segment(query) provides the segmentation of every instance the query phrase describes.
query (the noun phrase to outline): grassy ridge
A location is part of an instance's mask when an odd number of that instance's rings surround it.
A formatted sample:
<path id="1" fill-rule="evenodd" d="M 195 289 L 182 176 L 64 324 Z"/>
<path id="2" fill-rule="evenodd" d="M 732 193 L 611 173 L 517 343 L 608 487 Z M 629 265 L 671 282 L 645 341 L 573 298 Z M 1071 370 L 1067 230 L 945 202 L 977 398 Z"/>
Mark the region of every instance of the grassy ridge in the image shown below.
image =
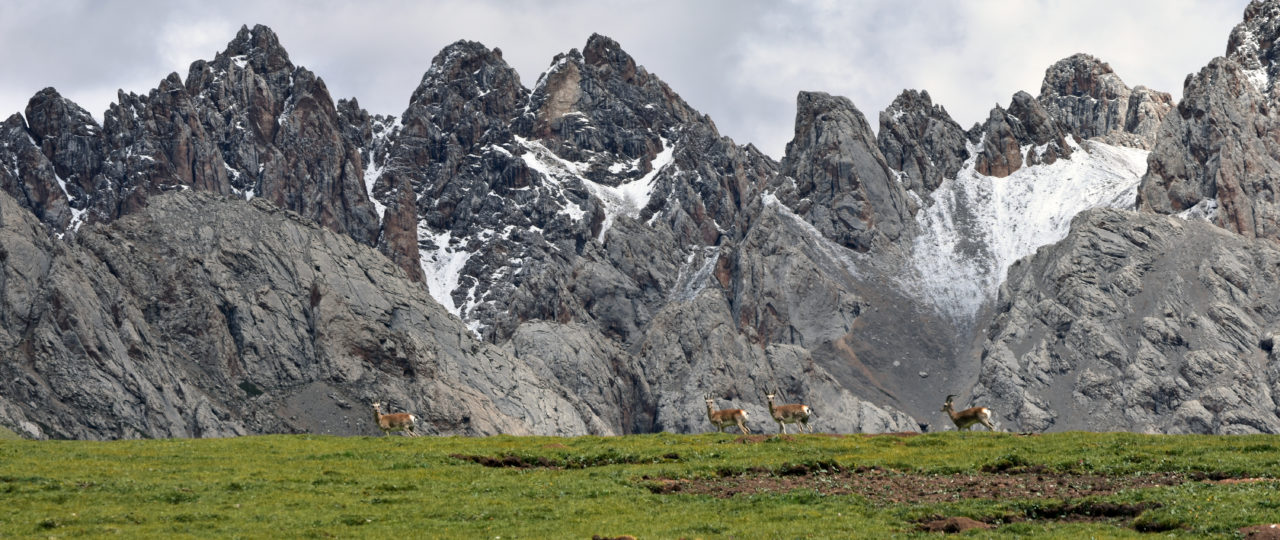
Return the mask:
<path id="1" fill-rule="evenodd" d="M 1232 536 L 1239 527 L 1280 520 L 1280 483 L 1219 484 L 1195 479 L 1280 475 L 1280 436 L 1167 436 L 1072 433 L 1027 437 L 974 432 L 916 436 L 815 436 L 744 440 L 732 435 L 647 435 L 620 437 L 359 438 L 276 436 L 208 440 L 82 441 L 0 441 L 0 536 L 61 536 L 123 534 L 132 537 L 300 537 L 589 538 L 595 534 L 666 538 L 799 538 L 931 536 L 915 532 L 915 521 L 930 516 L 965 516 L 997 523 L 1011 516 L 1030 516 L 1057 501 L 1043 499 L 961 500 L 922 504 L 893 504 L 857 495 L 827 495 L 808 489 L 720 498 L 708 495 L 655 494 L 648 488 L 655 478 L 718 478 L 786 471 L 802 464 L 875 467 L 931 475 L 1041 466 L 1038 470 L 1115 476 L 1157 472 L 1186 473 L 1189 482 L 1174 486 L 1125 491 L 1096 498 L 1117 503 L 1159 503 L 1136 517 L 1097 522 L 1030 520 L 1003 525 L 984 534 L 1019 536 L 1140 536 L 1134 524 L 1178 536 Z M 490 457 L 500 461 L 554 466 L 529 468 L 487 467 L 453 455 Z"/>

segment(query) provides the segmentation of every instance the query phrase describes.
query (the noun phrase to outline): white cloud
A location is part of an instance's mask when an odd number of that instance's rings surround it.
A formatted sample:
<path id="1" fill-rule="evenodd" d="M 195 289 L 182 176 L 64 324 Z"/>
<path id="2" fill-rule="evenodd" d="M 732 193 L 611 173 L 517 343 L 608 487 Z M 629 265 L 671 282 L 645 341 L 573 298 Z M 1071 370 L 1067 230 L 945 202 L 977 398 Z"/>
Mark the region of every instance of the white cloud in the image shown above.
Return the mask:
<path id="1" fill-rule="evenodd" d="M 240 26 L 235 22 L 217 19 L 197 20 L 173 22 L 165 25 L 158 34 L 156 40 L 156 52 L 162 63 L 162 67 L 185 78 L 191 63 L 199 59 L 211 59 L 218 52 L 224 49 Z"/>

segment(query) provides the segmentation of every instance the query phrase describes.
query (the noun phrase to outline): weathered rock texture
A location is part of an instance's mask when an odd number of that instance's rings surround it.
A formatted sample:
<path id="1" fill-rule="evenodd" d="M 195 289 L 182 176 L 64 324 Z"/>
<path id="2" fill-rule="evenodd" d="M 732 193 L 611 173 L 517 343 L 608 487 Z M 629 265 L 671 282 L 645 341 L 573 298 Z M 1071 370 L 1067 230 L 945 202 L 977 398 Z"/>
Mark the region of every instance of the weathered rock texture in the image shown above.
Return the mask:
<path id="1" fill-rule="evenodd" d="M 902 173 L 907 189 L 926 195 L 938 187 L 945 179 L 954 178 L 970 156 L 966 132 L 950 116 L 942 106 L 933 104 L 927 91 L 906 90 L 896 98 L 890 106 L 879 115 L 878 147 L 891 168 Z"/>
<path id="2" fill-rule="evenodd" d="M 1004 178 L 1024 165 L 1048 164 L 1071 155 L 1072 148 L 1065 139 L 1071 134 L 1066 130 L 1062 120 L 1052 116 L 1041 103 L 1025 92 L 1018 92 L 1013 97 L 1008 109 L 997 107 L 993 108 L 986 123 L 974 127 L 969 134 L 970 138 L 979 142 L 975 169 L 981 174 Z"/>
<path id="3" fill-rule="evenodd" d="M 53 231 L 64 231 L 71 225 L 72 215 L 68 200 L 67 192 L 63 190 L 55 167 L 31 138 L 21 115 L 13 114 L 0 127 L 0 187 L 24 207 L 30 210 Z"/>
<path id="4" fill-rule="evenodd" d="M 1248 239 L 1199 221 L 1105 209 L 1081 213 L 1067 239 L 1014 266 L 1000 296 L 996 315 L 986 334 L 990 337 L 982 352 L 980 375 L 973 400 L 991 408 L 1004 430 L 1114 430 L 1175 433 L 1274 433 L 1280 430 L 1280 349 L 1273 346 L 1280 324 L 1280 252 L 1272 242 Z"/>
<path id="5" fill-rule="evenodd" d="M 1164 117 L 1173 107 L 1171 95 L 1139 86 L 1131 89 L 1115 74 L 1110 65 L 1090 55 L 1076 54 L 1054 64 L 1047 69 L 1038 100 L 1043 103 L 1049 115 L 1060 119 L 1068 132 L 1082 139 L 1098 139 L 1111 144 L 1149 149 L 1155 140 L 1156 133 Z"/>
<path id="6" fill-rule="evenodd" d="M 186 189 L 264 198 L 366 244 L 375 244 L 379 233 L 378 218 L 363 186 L 363 165 L 357 148 L 345 140 L 334 104 L 322 80 L 304 68 L 294 66 L 269 28 L 244 28 L 213 61 L 194 61 L 185 82 L 174 72 L 147 95 L 121 93 L 105 114 L 101 128 L 85 110 L 48 88 L 34 95 L 26 109 L 26 123 L 16 116 L 7 121 L 5 153 L 26 161 L 25 189 L 8 189 L 19 201 L 60 231 L 72 226 L 72 221 L 108 221 L 142 208 L 150 196 L 167 191 Z M 23 138 L 40 150 L 56 177 L 34 172 L 42 167 L 24 149 Z M 50 179 L 55 179 L 59 189 L 49 190 Z"/>
<path id="7" fill-rule="evenodd" d="M 221 436 L 268 432 L 377 433 L 369 418 L 369 402 L 384 401 L 419 415 L 422 432 L 469 434 L 510 433 L 578 434 L 618 432 L 603 425 L 582 401 L 568 394 L 563 387 L 492 345 L 481 343 L 388 260 L 370 248 L 317 227 L 312 221 L 264 203 L 249 204 L 214 195 L 189 192 L 150 198 L 148 206 L 107 226 L 85 226 L 73 243 L 58 242 L 9 196 L 1 196 L 0 287 L 0 421 L 31 437 L 84 438 Z"/>
<path id="8" fill-rule="evenodd" d="M 1280 188 L 1280 149 L 1276 111 L 1274 46 L 1280 35 L 1280 5 L 1275 2 L 1254 2 L 1245 10 L 1245 20 L 1232 31 L 1226 56 L 1216 58 L 1196 74 L 1188 76 L 1176 114 L 1171 115 L 1162 125 L 1139 194 L 1140 208 L 1164 214 L 1183 212 L 1197 207 L 1219 226 L 1249 237 L 1280 239 L 1280 208 L 1276 195 Z"/>
<path id="9" fill-rule="evenodd" d="M 864 252 L 909 236 L 913 223 L 911 217 L 914 211 L 904 188 L 880 151 L 867 120 L 848 99 L 819 92 L 801 92 L 797 99 L 795 137 L 788 144 L 781 172 L 786 178 L 776 186 L 777 197 L 792 210 L 810 222 L 825 236 L 849 248 Z"/>

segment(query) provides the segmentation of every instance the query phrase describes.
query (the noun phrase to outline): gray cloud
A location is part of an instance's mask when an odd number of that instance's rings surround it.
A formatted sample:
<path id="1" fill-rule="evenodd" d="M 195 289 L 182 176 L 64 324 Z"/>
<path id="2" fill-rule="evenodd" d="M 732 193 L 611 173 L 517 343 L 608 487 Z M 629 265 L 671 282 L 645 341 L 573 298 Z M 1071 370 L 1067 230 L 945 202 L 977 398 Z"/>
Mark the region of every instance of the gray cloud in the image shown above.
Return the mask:
<path id="1" fill-rule="evenodd" d="M 796 91 L 819 90 L 850 97 L 875 125 L 877 114 L 904 88 L 925 89 L 966 127 L 1020 89 L 1036 94 L 1046 66 L 1075 52 L 1088 52 L 1108 61 L 1129 85 L 1143 84 L 1179 95 L 1183 78 L 1223 52 L 1229 29 L 1240 20 L 1246 0 L 1114 1 L 1100 0 L 1003 2 L 958 0 L 906 3 L 894 0 L 786 2 L 716 0 L 699 2 L 556 1 L 537 3 L 495 0 L 483 1 L 278 2 L 259 0 L 106 3 L 89 0 L 0 2 L 0 64 L 8 68 L 0 84 L 0 113 L 19 112 L 38 89 L 52 85 L 100 118 L 118 88 L 143 94 L 170 72 L 185 74 L 191 61 L 210 58 L 225 46 L 241 24 L 266 24 L 275 30 L 294 61 L 323 77 L 335 97 L 357 97 L 365 108 L 377 113 L 400 114 L 434 54 L 450 42 L 469 38 L 499 48 L 530 86 L 556 53 L 582 46 L 593 31 L 612 36 L 650 71 L 664 79 L 693 106 L 711 115 L 723 133 L 779 158 L 792 135 Z"/>

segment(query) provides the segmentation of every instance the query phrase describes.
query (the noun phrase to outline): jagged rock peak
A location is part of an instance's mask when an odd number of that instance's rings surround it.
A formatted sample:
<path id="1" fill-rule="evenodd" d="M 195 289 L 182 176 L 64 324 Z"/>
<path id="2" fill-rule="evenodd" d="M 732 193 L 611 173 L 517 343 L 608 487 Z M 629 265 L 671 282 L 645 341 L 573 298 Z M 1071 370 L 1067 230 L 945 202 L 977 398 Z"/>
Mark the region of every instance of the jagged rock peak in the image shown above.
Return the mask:
<path id="1" fill-rule="evenodd" d="M 1080 138 L 1100 138 L 1106 143 L 1149 149 L 1154 143 L 1156 131 L 1164 117 L 1174 105 L 1170 94 L 1150 90 L 1141 86 L 1130 89 L 1107 63 L 1091 55 L 1080 53 L 1061 60 L 1047 68 L 1038 99 L 1049 113 L 1063 124 L 1064 129 Z"/>
<path id="2" fill-rule="evenodd" d="M 582 52 L 583 59 L 588 64 L 600 67 L 608 66 L 616 70 L 625 81 L 632 82 L 636 72 L 636 64 L 633 58 L 621 48 L 619 44 L 611 38 L 593 32 Z"/>
<path id="3" fill-rule="evenodd" d="M 17 203 L 31 212 L 54 231 L 63 231 L 72 225 L 72 213 L 68 206 L 68 199 L 60 185 L 53 166 L 32 138 L 29 129 L 21 114 L 15 113 L 0 125 L 0 172 L 0 190 L 13 196 Z M 5 258 L 3 250 L 0 250 L 0 259 Z"/>
<path id="4" fill-rule="evenodd" d="M 947 114 L 945 110 L 942 106 L 933 103 L 930 95 L 927 90 L 904 89 L 894 100 L 884 112 L 889 114 L 906 113 L 917 111 L 923 111 L 945 115 Z"/>
<path id="5" fill-rule="evenodd" d="M 845 96 L 834 96 L 825 92 L 815 91 L 800 91 L 797 96 L 796 134 L 800 136 L 802 126 L 812 125 L 814 121 L 826 121 L 835 119 L 822 116 L 830 113 L 840 114 L 855 124 L 865 125 L 869 130 L 869 125 L 861 111 Z M 797 143 L 794 139 L 791 143 Z"/>
<path id="6" fill-rule="evenodd" d="M 69 131 L 76 135 L 97 135 L 100 131 L 100 126 L 90 113 L 74 102 L 64 97 L 54 87 L 47 87 L 36 93 L 28 102 L 25 113 L 28 124 L 37 141 L 49 137 L 55 137 Z"/>
<path id="7" fill-rule="evenodd" d="M 909 189 L 923 195 L 935 189 L 946 178 L 954 177 L 970 155 L 966 147 L 966 134 L 962 127 L 952 119 L 943 106 L 933 103 L 927 91 L 904 90 L 879 117 L 880 128 L 877 137 L 878 146 L 891 167 L 904 174 L 903 181 Z"/>
<path id="8" fill-rule="evenodd" d="M 662 140 L 672 141 L 678 132 L 694 125 L 713 136 L 719 136 L 709 118 L 695 110 L 661 80 L 637 64 L 615 40 L 593 33 L 582 52 L 575 49 L 556 55 L 547 71 L 542 74 L 529 97 L 527 111 L 515 122 L 513 131 L 526 137 L 539 139 L 559 157 L 575 162 L 590 162 L 594 165 L 584 175 L 594 181 L 614 185 L 621 177 L 609 172 L 610 167 L 639 160 L 645 164 L 665 149 Z M 642 168 L 624 167 L 639 176 L 649 172 Z"/>
<path id="9" fill-rule="evenodd" d="M 794 139 L 788 143 L 781 166 L 782 174 L 795 181 L 778 186 L 777 195 L 781 201 L 816 227 L 827 237 L 850 248 L 865 252 L 886 241 L 894 242 L 908 232 L 913 212 L 904 188 L 879 150 L 871 128 L 864 116 L 848 98 L 817 92 L 803 91 L 798 94 Z"/>
<path id="10" fill-rule="evenodd" d="M 1265 94 L 1269 92 L 1277 75 L 1277 68 L 1273 59 L 1280 54 L 1280 46 L 1276 43 L 1280 35 L 1280 2 L 1272 1 L 1255 1 L 1245 8 L 1243 21 L 1232 30 L 1227 45 L 1226 56 L 1241 66 L 1251 84 L 1260 92 Z"/>
<path id="11" fill-rule="evenodd" d="M 1042 97 L 1055 95 L 1083 97 L 1088 96 L 1097 99 L 1115 99 L 1127 94 L 1129 89 L 1115 73 L 1109 64 L 1089 54 L 1078 53 L 1055 63 L 1046 70 L 1040 91 Z"/>
<path id="12" fill-rule="evenodd" d="M 1272 1 L 1255 1 L 1245 8 L 1243 20 L 1231 31 L 1225 55 L 1240 64 L 1246 70 L 1253 69 L 1268 68 L 1273 64 L 1277 47 L 1275 41 L 1280 31 L 1280 2 Z"/>
<path id="13" fill-rule="evenodd" d="M 1025 92 L 1020 91 L 1013 96 L 1008 110 L 997 107 L 992 110 L 986 123 L 976 127 L 969 135 L 971 140 L 982 140 L 978 149 L 979 153 L 974 168 L 981 174 L 1004 178 L 1024 165 L 1050 164 L 1061 158 L 1069 157 L 1073 149 L 1066 139 L 1070 135 L 1060 114 L 1054 114 L 1040 102 Z"/>
<path id="14" fill-rule="evenodd" d="M 1280 239 L 1280 208 L 1273 195 L 1277 190 L 1276 171 L 1280 171 L 1276 110 L 1275 79 L 1278 69 L 1273 59 L 1280 51 L 1275 42 L 1280 38 L 1280 1 L 1253 2 L 1245 9 L 1244 20 L 1231 31 L 1226 56 L 1213 59 L 1198 72 L 1187 76 L 1177 114 L 1169 116 L 1160 129 L 1160 138 L 1149 159 L 1148 171 L 1139 189 L 1138 204 L 1140 209 L 1162 213 L 1180 213 L 1206 217 L 1217 225 L 1248 237 Z"/>
<path id="15" fill-rule="evenodd" d="M 72 101 L 60 95 L 55 89 L 50 87 L 37 92 L 29 101 L 25 110 L 29 133 L 44 155 L 54 167 L 72 207 L 81 211 L 89 205 L 87 193 L 93 189 L 94 179 L 101 168 L 101 157 L 104 138 L 102 129 L 90 113 Z"/>
<path id="16" fill-rule="evenodd" d="M 293 66 L 286 51 L 281 45 L 277 36 L 270 28 L 264 25 L 259 24 L 250 29 L 247 25 L 243 25 L 233 40 L 229 42 L 227 48 L 216 56 L 216 60 L 242 58 L 258 72 L 271 72 L 283 69 L 292 70 Z"/>
<path id="17" fill-rule="evenodd" d="M 411 98 L 411 103 L 422 103 L 443 101 L 444 94 L 453 93 L 463 100 L 485 97 L 493 105 L 501 105 L 503 109 L 511 109 L 528 93 L 521 84 L 517 73 L 504 61 L 500 48 L 490 49 L 481 43 L 473 41 L 459 40 L 443 48 L 433 59 L 431 64 Z M 499 92 L 492 97 L 487 96 L 495 90 Z"/>

